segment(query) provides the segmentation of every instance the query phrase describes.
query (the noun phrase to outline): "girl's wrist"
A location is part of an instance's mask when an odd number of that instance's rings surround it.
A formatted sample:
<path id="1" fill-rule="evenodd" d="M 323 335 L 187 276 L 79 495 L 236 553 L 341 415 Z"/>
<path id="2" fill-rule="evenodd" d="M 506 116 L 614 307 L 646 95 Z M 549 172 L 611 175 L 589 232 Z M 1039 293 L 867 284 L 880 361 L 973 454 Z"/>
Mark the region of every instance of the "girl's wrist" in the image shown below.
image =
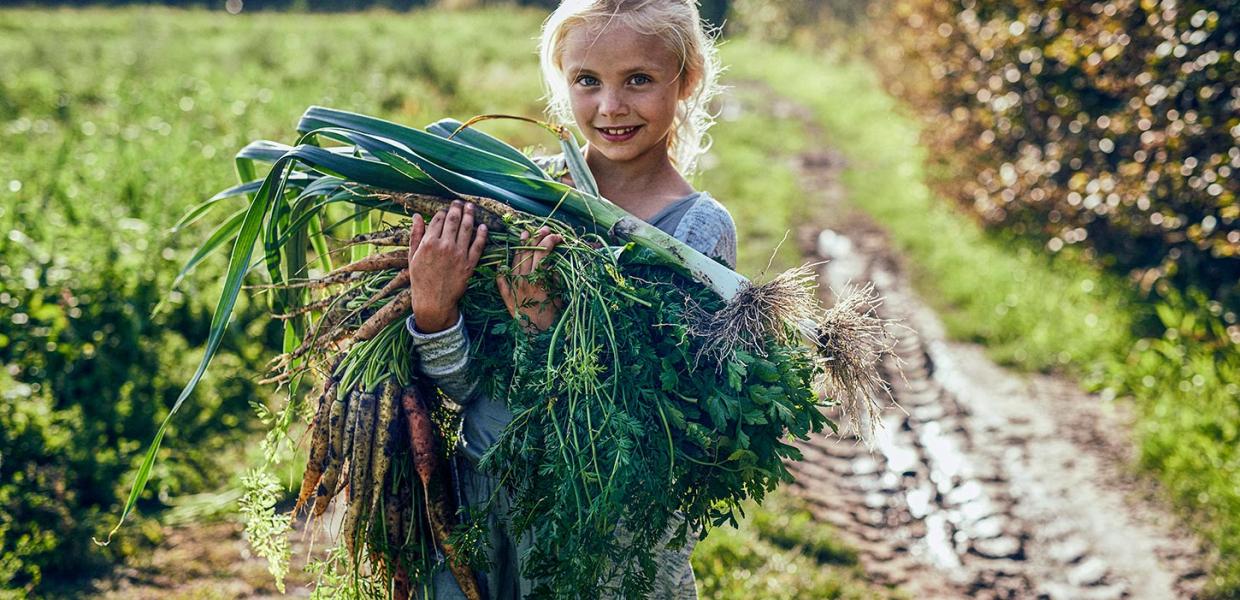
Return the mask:
<path id="1" fill-rule="evenodd" d="M 455 325 L 459 318 L 459 312 L 457 308 L 453 307 L 447 310 L 437 309 L 418 309 L 416 306 L 413 310 L 415 328 L 421 333 L 431 334 L 443 331 Z"/>

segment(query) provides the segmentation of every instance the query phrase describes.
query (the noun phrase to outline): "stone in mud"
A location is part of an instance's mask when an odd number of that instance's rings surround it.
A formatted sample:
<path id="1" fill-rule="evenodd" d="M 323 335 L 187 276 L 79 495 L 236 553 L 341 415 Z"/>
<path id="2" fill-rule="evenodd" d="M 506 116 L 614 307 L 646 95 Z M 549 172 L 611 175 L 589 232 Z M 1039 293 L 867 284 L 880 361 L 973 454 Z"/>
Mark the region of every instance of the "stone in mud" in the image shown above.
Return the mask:
<path id="1" fill-rule="evenodd" d="M 1088 542 L 1082 538 L 1078 537 L 1069 537 L 1057 543 L 1056 543 L 1049 548 L 1048 553 L 1052 559 L 1060 563 L 1067 564 L 1075 563 L 1081 560 L 1085 555 L 1088 550 Z"/>
<path id="2" fill-rule="evenodd" d="M 996 559 L 1012 559 L 1016 560 L 1023 559 L 1024 555 L 1021 542 L 1017 537 L 1006 535 L 987 539 L 977 539 L 972 541 L 971 548 L 973 552 L 985 558 Z"/>
<path id="3" fill-rule="evenodd" d="M 1068 578 L 1070 583 L 1079 586 L 1092 586 L 1101 584 L 1105 578 L 1108 572 L 1107 566 L 1104 562 L 1097 558 L 1089 558 L 1068 572 Z"/>

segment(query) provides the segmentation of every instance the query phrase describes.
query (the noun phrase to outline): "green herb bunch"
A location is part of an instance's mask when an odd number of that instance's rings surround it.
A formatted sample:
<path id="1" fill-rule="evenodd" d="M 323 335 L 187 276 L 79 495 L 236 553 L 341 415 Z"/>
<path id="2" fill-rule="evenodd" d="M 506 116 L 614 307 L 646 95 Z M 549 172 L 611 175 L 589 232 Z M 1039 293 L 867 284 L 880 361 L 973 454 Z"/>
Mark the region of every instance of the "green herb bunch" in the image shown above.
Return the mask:
<path id="1" fill-rule="evenodd" d="M 655 551 L 666 542 L 673 548 L 719 524 L 733 522 L 742 500 L 757 498 L 792 478 L 783 461 L 801 457 L 789 438 L 805 438 L 831 424 L 820 411 L 827 404 L 813 391 L 822 371 L 814 353 L 803 345 L 766 340 L 764 357 L 737 350 L 724 365 L 707 364 L 697 358 L 701 341 L 690 334 L 687 306 L 718 309 L 723 302 L 703 286 L 667 267 L 649 252 L 631 246 L 594 253 L 592 262 L 574 271 L 578 278 L 567 287 L 595 286 L 601 292 L 594 298 L 571 296 L 565 311 L 549 331 L 532 337 L 508 317 L 488 310 L 465 310 L 471 331 L 479 332 L 476 371 L 495 398 L 504 398 L 515 418 L 484 458 L 481 466 L 508 484 L 515 494 L 509 517 L 519 532 L 532 531 L 535 546 L 522 568 L 537 582 L 536 593 L 549 597 L 643 597 L 653 582 Z M 596 303 L 592 311 L 574 311 L 573 303 Z"/>

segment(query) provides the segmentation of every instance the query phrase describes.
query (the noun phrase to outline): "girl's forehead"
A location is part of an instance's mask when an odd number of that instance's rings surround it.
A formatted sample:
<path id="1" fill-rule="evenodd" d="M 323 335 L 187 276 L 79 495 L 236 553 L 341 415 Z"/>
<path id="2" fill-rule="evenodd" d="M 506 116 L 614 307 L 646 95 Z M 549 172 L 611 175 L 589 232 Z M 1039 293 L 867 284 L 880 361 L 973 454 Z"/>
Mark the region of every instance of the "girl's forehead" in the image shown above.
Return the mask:
<path id="1" fill-rule="evenodd" d="M 603 25 L 575 27 L 566 32 L 563 43 L 562 62 L 565 72 L 585 70 L 597 72 L 620 72 L 650 69 L 667 69 L 678 70 L 680 61 L 676 54 L 660 36 L 638 32 L 626 24 L 613 22 Z"/>

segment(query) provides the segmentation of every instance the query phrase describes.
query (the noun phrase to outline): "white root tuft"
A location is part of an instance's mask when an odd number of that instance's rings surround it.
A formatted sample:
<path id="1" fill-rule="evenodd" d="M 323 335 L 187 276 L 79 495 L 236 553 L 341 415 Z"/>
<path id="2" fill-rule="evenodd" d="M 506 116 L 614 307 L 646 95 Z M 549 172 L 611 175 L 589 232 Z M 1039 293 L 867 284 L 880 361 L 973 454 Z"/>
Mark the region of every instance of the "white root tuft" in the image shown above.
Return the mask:
<path id="1" fill-rule="evenodd" d="M 896 339 L 889 330 L 894 321 L 878 316 L 877 309 L 883 303 L 871 284 L 845 287 L 832 307 L 824 311 L 816 300 L 816 265 L 809 264 L 783 272 L 766 284 L 746 286 L 721 310 L 711 313 L 689 299 L 689 333 L 702 341 L 695 358 L 699 365 L 704 360 L 720 369 L 740 350 L 763 357 L 763 347 L 771 337 L 784 343 L 797 334 L 814 343 L 824 371 L 819 389 L 839 405 L 845 417 L 845 432 L 853 433 L 869 445 L 881 421 L 879 400 L 883 395 L 893 402 L 889 387 L 880 370 L 884 358 L 892 353 Z"/>
<path id="2" fill-rule="evenodd" d="M 816 283 L 815 265 L 808 264 L 784 272 L 765 284 L 744 286 L 726 306 L 714 313 L 704 310 L 690 299 L 688 310 L 690 335 L 704 339 L 695 358 L 698 364 L 704 359 L 714 363 L 720 368 L 739 350 L 765 357 L 764 348 L 768 335 L 784 343 L 790 336 L 787 324 L 793 324 L 800 334 L 809 338 L 815 337 L 815 324 L 819 319 L 819 310 L 815 299 Z"/>
<path id="3" fill-rule="evenodd" d="M 888 329 L 895 322 L 878 316 L 877 311 L 883 300 L 875 293 L 872 283 L 862 286 L 848 285 L 838 294 L 835 304 L 824 312 L 814 339 L 824 363 L 823 387 L 827 396 L 838 402 L 847 420 L 846 430 L 854 433 L 869 446 L 881 422 L 879 398 L 884 395 L 893 402 L 889 385 L 880 372 L 883 358 L 894 353 L 895 337 Z"/>

